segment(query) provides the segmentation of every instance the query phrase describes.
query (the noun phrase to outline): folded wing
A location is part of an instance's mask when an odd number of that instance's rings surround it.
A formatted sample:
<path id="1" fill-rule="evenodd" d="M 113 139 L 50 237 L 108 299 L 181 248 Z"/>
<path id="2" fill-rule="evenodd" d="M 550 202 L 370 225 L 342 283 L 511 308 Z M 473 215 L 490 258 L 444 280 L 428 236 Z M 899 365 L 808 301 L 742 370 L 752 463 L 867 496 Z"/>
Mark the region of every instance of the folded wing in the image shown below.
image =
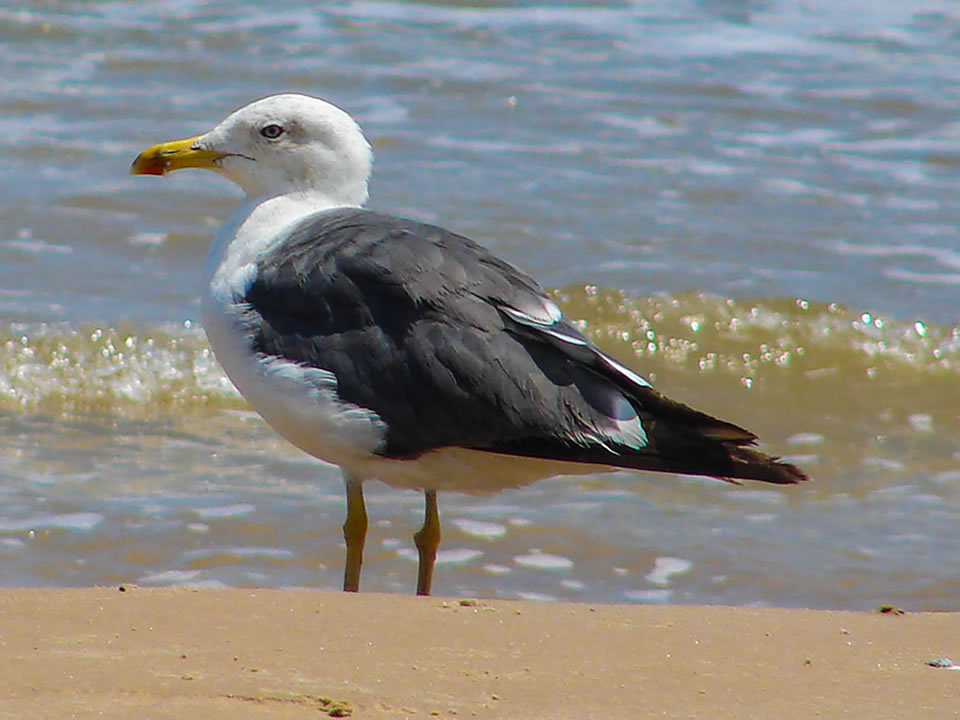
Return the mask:
<path id="1" fill-rule="evenodd" d="M 334 373 L 341 399 L 376 412 L 389 428 L 380 455 L 409 459 L 438 448 L 452 446 L 602 465 L 789 483 L 807 479 L 800 469 L 751 449 L 757 438 L 750 432 L 662 396 L 645 379 L 597 348 L 569 322 L 533 279 L 466 238 L 433 226 L 359 209 L 321 212 L 300 223 L 259 265 L 254 282 L 243 297 L 251 340 L 258 354 L 277 356 Z"/>

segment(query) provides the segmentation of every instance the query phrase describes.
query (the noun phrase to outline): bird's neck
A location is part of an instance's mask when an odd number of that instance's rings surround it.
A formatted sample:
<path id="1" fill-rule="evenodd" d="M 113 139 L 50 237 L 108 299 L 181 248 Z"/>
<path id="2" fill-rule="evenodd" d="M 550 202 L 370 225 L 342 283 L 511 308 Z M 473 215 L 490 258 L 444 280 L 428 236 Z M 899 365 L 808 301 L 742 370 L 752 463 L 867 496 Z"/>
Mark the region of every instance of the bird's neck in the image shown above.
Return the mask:
<path id="1" fill-rule="evenodd" d="M 254 263 L 274 246 L 294 224 L 311 214 L 343 205 L 316 193 L 297 192 L 271 197 L 247 197 L 219 231 L 211 248 L 206 271 L 208 281 L 214 282 L 218 274 L 233 273 L 242 268 Z"/>

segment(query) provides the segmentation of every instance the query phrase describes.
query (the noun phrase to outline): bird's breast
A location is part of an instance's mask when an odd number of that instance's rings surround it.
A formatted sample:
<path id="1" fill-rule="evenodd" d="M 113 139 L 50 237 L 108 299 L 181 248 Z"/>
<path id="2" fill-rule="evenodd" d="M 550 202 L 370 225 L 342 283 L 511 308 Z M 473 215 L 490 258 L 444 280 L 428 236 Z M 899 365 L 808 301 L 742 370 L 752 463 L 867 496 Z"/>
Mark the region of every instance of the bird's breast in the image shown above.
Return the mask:
<path id="1" fill-rule="evenodd" d="M 266 355 L 255 350 L 253 332 L 258 320 L 257 311 L 242 301 L 243 294 L 256 277 L 256 265 L 250 264 L 231 267 L 223 262 L 213 273 L 202 303 L 202 319 L 209 343 L 218 361 L 239 392 L 278 433 L 304 451 L 322 460 L 346 467 L 371 455 L 384 444 L 385 426 L 374 411 L 342 401 L 337 392 L 337 379 L 333 373 L 278 355 Z"/>

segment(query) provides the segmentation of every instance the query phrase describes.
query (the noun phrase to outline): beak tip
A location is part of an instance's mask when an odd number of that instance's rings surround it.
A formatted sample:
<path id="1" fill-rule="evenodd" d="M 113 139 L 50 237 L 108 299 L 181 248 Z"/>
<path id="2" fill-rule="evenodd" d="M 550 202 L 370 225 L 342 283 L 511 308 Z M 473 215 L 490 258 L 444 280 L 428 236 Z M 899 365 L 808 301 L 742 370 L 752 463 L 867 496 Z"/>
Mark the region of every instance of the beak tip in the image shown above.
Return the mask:
<path id="1" fill-rule="evenodd" d="M 163 168 L 157 165 L 150 165 L 148 166 L 144 165 L 136 166 L 138 165 L 133 165 L 130 170 L 130 175 L 146 175 L 161 176 L 165 174 Z"/>
<path id="2" fill-rule="evenodd" d="M 141 153 L 131 164 L 130 171 L 130 175 L 150 175 L 161 176 L 165 174 L 166 168 L 160 157 L 153 153 Z"/>

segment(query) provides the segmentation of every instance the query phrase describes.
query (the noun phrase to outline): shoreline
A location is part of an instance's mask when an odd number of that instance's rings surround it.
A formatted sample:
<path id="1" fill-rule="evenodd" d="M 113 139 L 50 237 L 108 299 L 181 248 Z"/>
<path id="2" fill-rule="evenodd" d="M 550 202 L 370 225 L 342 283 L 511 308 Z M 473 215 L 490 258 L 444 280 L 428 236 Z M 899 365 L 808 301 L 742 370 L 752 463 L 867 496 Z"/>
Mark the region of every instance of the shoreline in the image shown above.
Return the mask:
<path id="1" fill-rule="evenodd" d="M 461 718 L 830 718 L 857 712 L 865 718 L 960 717 L 960 672 L 931 667 L 927 662 L 946 656 L 960 662 L 960 613 L 883 613 L 713 606 L 597 605 L 294 590 L 149 588 L 127 586 L 106 588 L 0 590 L 0 699 L 0 718 L 244 718 L 248 717 Z"/>

